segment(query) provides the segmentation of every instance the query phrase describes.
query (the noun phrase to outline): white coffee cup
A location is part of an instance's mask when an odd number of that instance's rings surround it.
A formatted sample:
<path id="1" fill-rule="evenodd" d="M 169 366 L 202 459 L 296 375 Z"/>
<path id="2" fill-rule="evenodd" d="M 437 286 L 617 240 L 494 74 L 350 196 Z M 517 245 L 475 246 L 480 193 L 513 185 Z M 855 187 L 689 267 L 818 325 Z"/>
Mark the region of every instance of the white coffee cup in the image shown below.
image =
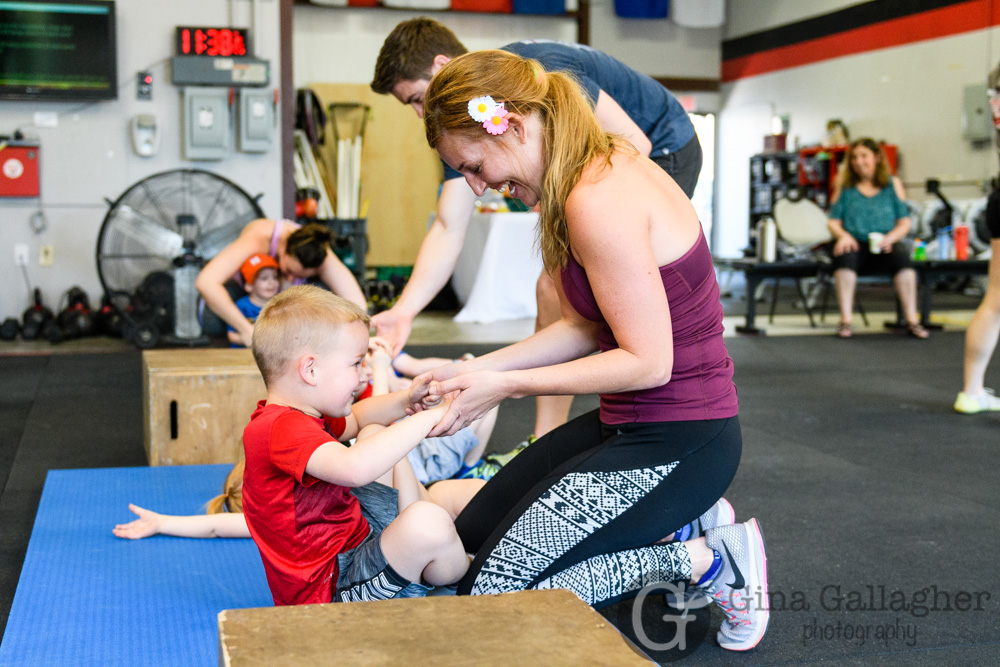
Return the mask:
<path id="1" fill-rule="evenodd" d="M 870 254 L 882 254 L 881 244 L 884 238 L 884 233 L 873 232 L 868 235 Z"/>

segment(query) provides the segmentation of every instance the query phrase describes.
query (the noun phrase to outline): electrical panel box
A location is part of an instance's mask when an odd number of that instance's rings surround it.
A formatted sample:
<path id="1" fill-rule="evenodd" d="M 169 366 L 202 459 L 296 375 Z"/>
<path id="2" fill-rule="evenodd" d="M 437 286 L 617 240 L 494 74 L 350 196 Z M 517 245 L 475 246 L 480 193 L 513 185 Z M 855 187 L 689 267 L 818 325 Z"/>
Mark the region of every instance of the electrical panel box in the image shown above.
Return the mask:
<path id="1" fill-rule="evenodd" d="M 221 160 L 226 157 L 229 147 L 230 123 L 229 98 L 229 88 L 183 88 L 183 158 L 191 160 Z"/>
<path id="2" fill-rule="evenodd" d="M 40 192 L 39 177 L 39 145 L 15 141 L 9 141 L 0 151 L 0 197 L 38 197 Z"/>
<path id="3" fill-rule="evenodd" d="M 964 87 L 963 96 L 963 108 L 961 120 L 963 138 L 972 142 L 983 142 L 988 141 L 992 138 L 994 130 L 993 125 L 993 120 L 989 104 L 988 92 L 986 84 L 972 84 Z"/>
<path id="4" fill-rule="evenodd" d="M 180 86 L 199 85 L 236 87 L 251 86 L 269 86 L 270 68 L 270 61 L 249 56 L 237 57 L 210 57 L 179 55 L 171 58 L 172 84 Z"/>
<path id="5" fill-rule="evenodd" d="M 243 89 L 240 93 L 239 115 L 238 148 L 241 152 L 254 153 L 267 152 L 271 147 L 275 120 L 274 97 L 270 91 Z"/>

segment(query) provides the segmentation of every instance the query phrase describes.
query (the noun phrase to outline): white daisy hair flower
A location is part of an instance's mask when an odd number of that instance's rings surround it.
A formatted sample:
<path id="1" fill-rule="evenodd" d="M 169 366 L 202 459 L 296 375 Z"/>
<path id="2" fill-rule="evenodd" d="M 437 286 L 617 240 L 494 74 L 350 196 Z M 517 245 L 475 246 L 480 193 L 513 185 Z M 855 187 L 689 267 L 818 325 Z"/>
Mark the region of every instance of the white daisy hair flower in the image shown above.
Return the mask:
<path id="1" fill-rule="evenodd" d="M 493 114 L 494 110 L 497 105 L 492 96 L 480 96 L 469 101 L 468 106 L 468 111 L 471 117 L 477 122 L 482 123 L 487 121 Z"/>

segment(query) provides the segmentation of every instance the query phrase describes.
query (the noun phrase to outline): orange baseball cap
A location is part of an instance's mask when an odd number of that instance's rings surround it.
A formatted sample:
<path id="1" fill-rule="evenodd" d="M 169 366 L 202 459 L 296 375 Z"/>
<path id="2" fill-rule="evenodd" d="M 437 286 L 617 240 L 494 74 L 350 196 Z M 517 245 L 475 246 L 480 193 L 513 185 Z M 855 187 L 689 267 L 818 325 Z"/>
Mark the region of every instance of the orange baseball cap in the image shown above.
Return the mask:
<path id="1" fill-rule="evenodd" d="M 240 271 L 245 283 L 249 285 L 254 281 L 259 271 L 265 268 L 270 268 L 279 269 L 279 266 L 275 259 L 266 254 L 259 253 L 251 256 L 241 266 Z"/>

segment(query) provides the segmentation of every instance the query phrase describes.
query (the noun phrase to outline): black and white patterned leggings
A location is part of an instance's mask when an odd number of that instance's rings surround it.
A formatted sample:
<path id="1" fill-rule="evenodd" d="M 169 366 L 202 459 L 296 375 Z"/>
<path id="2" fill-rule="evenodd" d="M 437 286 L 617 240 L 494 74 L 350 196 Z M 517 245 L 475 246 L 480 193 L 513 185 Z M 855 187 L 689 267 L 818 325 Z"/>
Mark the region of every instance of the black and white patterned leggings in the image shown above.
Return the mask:
<path id="1" fill-rule="evenodd" d="M 545 435 L 518 455 L 477 494 L 455 522 L 467 551 L 477 556 L 458 589 L 459 594 L 492 594 L 532 588 L 568 588 L 595 607 L 605 606 L 632 595 L 649 583 L 690 579 L 690 561 L 683 545 L 654 543 L 706 512 L 722 495 L 734 477 L 739 462 L 742 444 L 738 418 L 700 421 L 648 423 L 604 426 L 594 410 Z"/>

